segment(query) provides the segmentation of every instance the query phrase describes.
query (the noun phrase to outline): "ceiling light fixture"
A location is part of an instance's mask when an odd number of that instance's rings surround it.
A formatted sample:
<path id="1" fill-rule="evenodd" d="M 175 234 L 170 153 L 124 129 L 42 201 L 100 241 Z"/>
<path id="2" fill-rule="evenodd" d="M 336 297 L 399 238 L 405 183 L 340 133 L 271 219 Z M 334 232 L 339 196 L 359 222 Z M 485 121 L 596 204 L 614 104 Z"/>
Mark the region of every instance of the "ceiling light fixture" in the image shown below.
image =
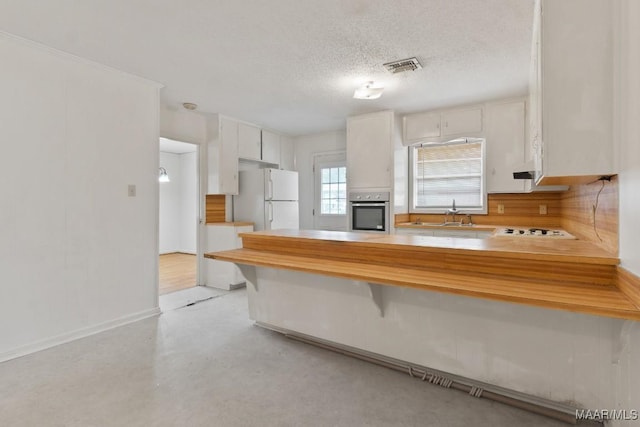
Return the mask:
<path id="1" fill-rule="evenodd" d="M 369 81 L 359 88 L 355 90 L 353 97 L 356 99 L 368 99 L 368 100 L 380 98 L 384 89 L 384 87 L 377 85 L 375 85 L 373 81 Z"/>
<path id="2" fill-rule="evenodd" d="M 185 109 L 192 111 L 197 109 L 198 107 L 198 105 L 194 103 L 186 102 L 182 104 Z"/>
<path id="3" fill-rule="evenodd" d="M 167 172 L 165 168 L 161 167 L 160 166 L 159 171 L 160 171 L 158 181 L 161 182 L 170 182 L 170 180 Z"/>

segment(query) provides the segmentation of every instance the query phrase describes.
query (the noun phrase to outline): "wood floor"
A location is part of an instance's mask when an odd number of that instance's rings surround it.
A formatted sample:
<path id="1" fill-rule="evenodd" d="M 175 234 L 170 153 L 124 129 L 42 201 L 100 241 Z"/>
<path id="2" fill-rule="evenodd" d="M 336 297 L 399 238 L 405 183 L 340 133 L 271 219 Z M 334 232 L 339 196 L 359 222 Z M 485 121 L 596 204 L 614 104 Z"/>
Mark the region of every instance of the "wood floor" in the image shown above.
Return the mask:
<path id="1" fill-rule="evenodd" d="M 180 253 L 172 253 L 170 254 L 164 254 L 159 256 L 159 294 L 162 295 L 184 289 L 194 287 L 196 283 L 197 256 L 193 255 Z"/>

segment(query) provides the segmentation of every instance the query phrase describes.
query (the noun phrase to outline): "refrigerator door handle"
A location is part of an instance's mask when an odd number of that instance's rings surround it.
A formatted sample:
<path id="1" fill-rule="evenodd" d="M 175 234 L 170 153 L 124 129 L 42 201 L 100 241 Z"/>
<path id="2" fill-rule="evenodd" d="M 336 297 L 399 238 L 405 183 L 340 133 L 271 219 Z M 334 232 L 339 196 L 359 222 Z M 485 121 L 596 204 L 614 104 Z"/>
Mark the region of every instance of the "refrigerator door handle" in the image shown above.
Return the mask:
<path id="1" fill-rule="evenodd" d="M 271 177 L 271 171 L 269 171 L 268 174 L 268 188 L 267 199 L 272 200 L 273 198 L 273 181 Z"/>
<path id="2" fill-rule="evenodd" d="M 273 221 L 273 203 L 269 202 L 268 205 L 268 220 L 271 224 Z"/>

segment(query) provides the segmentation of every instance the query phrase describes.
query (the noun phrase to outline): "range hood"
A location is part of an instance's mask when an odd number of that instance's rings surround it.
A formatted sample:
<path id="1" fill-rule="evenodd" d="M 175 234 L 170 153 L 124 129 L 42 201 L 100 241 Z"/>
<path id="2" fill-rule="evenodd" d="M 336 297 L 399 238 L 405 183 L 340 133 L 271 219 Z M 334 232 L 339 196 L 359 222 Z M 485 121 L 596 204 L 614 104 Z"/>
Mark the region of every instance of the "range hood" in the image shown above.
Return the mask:
<path id="1" fill-rule="evenodd" d="M 524 179 L 533 180 L 535 176 L 535 165 L 533 159 L 523 164 L 519 165 L 514 169 L 513 176 L 514 179 Z"/>
<path id="2" fill-rule="evenodd" d="M 533 160 L 530 160 L 526 162 L 515 167 L 513 173 L 513 178 L 519 180 L 529 180 L 530 182 L 527 188 L 526 192 L 559 191 L 565 191 L 569 189 L 569 187 L 565 185 L 535 185 L 535 164 Z"/>

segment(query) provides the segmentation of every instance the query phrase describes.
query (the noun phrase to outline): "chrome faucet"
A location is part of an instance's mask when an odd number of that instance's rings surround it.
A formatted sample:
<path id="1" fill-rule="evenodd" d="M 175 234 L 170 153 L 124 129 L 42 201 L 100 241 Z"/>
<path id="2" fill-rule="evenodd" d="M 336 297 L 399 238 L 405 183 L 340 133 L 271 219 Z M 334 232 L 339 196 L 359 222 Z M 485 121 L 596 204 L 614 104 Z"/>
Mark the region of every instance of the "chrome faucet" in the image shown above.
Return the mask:
<path id="1" fill-rule="evenodd" d="M 451 208 L 445 211 L 445 222 L 446 224 L 449 216 L 450 215 L 452 215 L 452 219 L 455 224 L 456 220 L 456 215 L 461 212 L 456 208 L 455 199 L 453 199 L 452 206 Z"/>

